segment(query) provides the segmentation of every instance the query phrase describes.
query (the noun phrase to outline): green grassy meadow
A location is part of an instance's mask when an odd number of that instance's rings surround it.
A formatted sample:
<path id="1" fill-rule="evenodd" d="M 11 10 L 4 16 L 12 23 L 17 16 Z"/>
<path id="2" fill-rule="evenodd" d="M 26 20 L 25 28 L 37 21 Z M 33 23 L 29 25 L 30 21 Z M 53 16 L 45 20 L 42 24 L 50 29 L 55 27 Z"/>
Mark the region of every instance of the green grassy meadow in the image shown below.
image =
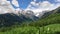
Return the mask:
<path id="1" fill-rule="evenodd" d="M 50 24 L 52 25 L 48 25 L 43 27 L 33 27 L 31 26 L 19 27 L 16 28 L 16 27 L 10 30 L 8 30 L 4 32 L 0 32 L 0 34 L 57 34 L 55 33 L 59 34 L 56 32 L 60 32 L 60 24 Z"/>

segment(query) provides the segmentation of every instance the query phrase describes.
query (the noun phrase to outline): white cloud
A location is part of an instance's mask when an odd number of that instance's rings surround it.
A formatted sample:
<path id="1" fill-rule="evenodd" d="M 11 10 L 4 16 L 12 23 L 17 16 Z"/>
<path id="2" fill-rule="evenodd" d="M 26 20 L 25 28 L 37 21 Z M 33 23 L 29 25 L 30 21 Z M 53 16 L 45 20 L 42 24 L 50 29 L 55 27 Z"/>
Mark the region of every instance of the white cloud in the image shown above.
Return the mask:
<path id="1" fill-rule="evenodd" d="M 0 0 L 3 1 L 8 1 L 6 0 Z"/>
<path id="2" fill-rule="evenodd" d="M 40 1 L 39 3 L 31 2 L 31 3 L 27 8 L 26 10 L 31 10 L 36 13 L 39 12 L 44 11 L 42 10 L 47 10 L 48 8 L 49 7 L 54 5 L 52 3 L 51 5 L 48 1 L 45 1 L 41 3 Z M 32 4 L 33 6 L 37 6 L 39 8 L 32 8 Z"/>
<path id="3" fill-rule="evenodd" d="M 60 3 L 60 0 L 56 0 L 59 1 Z"/>
<path id="4" fill-rule="evenodd" d="M 0 0 L 0 14 L 9 13 L 16 12 L 13 10 L 15 10 L 10 3 L 11 2 L 9 2 L 6 0 Z"/>
<path id="5" fill-rule="evenodd" d="M 36 15 L 40 12 L 47 10 L 53 10 L 60 6 L 60 3 L 56 4 L 53 4 L 48 1 L 45 1 L 37 3 L 33 1 L 29 4 L 29 5 L 26 10 L 32 10 Z M 32 6 L 32 5 L 37 7 L 38 8 L 32 7 Z"/>
<path id="6" fill-rule="evenodd" d="M 55 0 L 55 2 L 60 2 L 60 0 Z"/>
<path id="7" fill-rule="evenodd" d="M 35 5 L 35 2 L 31 2 L 31 4 Z"/>
<path id="8" fill-rule="evenodd" d="M 45 9 L 53 6 L 53 4 L 51 4 L 51 3 L 47 1 L 43 1 L 40 5 L 40 7 L 45 8 Z"/>
<path id="9" fill-rule="evenodd" d="M 19 5 L 17 0 L 12 0 L 12 4 L 16 6 L 17 7 L 19 7 Z"/>

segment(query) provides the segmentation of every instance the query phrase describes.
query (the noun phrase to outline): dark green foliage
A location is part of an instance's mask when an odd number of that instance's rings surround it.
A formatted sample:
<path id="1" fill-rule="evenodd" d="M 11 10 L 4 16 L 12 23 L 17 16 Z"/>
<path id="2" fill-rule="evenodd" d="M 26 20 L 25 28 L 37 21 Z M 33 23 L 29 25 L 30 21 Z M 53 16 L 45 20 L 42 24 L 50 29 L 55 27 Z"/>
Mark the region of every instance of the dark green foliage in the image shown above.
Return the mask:
<path id="1" fill-rule="evenodd" d="M 15 22 L 20 22 L 22 21 L 18 19 L 20 18 L 16 15 L 12 14 L 0 14 L 0 27 L 5 26 L 10 26 L 15 24 Z"/>
<path id="2" fill-rule="evenodd" d="M 31 20 L 31 22 L 35 20 L 34 17 L 35 18 L 37 19 L 38 18 L 34 16 L 33 18 L 34 20 L 33 20 L 30 18 L 26 17 L 26 16 L 21 14 L 21 15 L 18 16 L 18 15 L 11 13 L 12 14 L 7 13 L 5 14 L 0 14 L 0 27 L 4 27 L 2 26 L 8 27 L 14 25 L 19 25 L 23 22 L 30 22 Z"/>
<path id="3" fill-rule="evenodd" d="M 58 32 L 53 33 L 56 34 L 60 34 L 60 32 L 56 31 Z"/>
<path id="4" fill-rule="evenodd" d="M 33 23 L 28 24 L 31 26 L 39 26 L 40 27 L 41 26 L 45 26 L 51 24 L 59 24 L 60 22 L 60 12 L 59 14 L 57 13 L 55 14 L 49 15 L 49 16 L 43 19 L 37 21 Z"/>

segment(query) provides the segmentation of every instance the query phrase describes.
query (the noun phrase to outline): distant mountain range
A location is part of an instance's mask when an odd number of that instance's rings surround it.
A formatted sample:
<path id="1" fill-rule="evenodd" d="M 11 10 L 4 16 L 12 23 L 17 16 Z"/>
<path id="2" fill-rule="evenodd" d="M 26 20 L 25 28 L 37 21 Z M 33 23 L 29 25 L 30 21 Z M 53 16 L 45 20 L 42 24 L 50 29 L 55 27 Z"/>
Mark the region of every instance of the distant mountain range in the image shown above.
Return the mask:
<path id="1" fill-rule="evenodd" d="M 22 22 L 26 22 L 35 21 L 41 18 L 41 19 L 46 17 L 50 15 L 55 13 L 59 13 L 60 11 L 60 7 L 56 9 L 51 11 L 45 12 L 40 18 L 35 16 L 33 12 L 29 10 L 24 14 L 23 12 L 21 13 L 16 14 L 12 13 L 10 13 L 0 14 L 0 26 L 6 25 L 4 26 L 10 26 L 16 24 L 21 24 Z"/>
<path id="2" fill-rule="evenodd" d="M 19 8 L 15 10 L 12 10 L 15 8 L 12 8 L 11 4 L 10 4 L 6 2 L 5 3 L 1 2 L 3 3 L 0 3 L 0 10 L 1 8 L 0 13 L 0 24 L 1 28 L 3 25 L 8 26 L 10 26 L 16 24 L 21 24 L 23 22 L 31 22 L 29 21 L 33 22 L 31 21 L 36 21 L 36 20 L 44 18 L 52 14 L 56 13 L 60 13 L 60 7 L 54 10 L 50 11 L 43 11 L 38 13 L 38 16 L 36 16 L 36 14 L 31 10 L 29 10 L 25 11 Z"/>
<path id="3" fill-rule="evenodd" d="M 59 7 L 54 10 L 45 12 L 41 17 L 42 18 L 40 18 L 35 22 L 28 24 L 31 26 L 36 26 L 34 27 L 38 26 L 36 27 L 41 27 L 53 24 L 60 24 L 60 7 Z"/>

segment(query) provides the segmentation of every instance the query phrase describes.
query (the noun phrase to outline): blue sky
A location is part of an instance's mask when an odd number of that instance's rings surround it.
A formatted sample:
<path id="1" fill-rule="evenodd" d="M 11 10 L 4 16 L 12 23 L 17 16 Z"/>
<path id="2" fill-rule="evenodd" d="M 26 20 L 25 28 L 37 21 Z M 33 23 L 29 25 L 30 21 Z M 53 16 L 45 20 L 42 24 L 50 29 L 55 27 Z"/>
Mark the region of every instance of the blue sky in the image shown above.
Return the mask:
<path id="1" fill-rule="evenodd" d="M 32 0 L 18 0 L 18 1 L 20 8 L 21 8 L 25 9 L 30 3 Z"/>
<path id="2" fill-rule="evenodd" d="M 30 2 L 34 0 L 18 0 L 18 2 L 20 6 L 20 8 L 21 8 L 25 9 L 30 3 Z M 41 2 L 46 0 L 38 0 L 35 2 Z M 52 3 L 54 3 L 54 1 L 50 0 L 48 0 Z"/>
<path id="3" fill-rule="evenodd" d="M 2 2 L 3 3 L 3 2 L 7 2 L 9 5 L 8 5 L 9 7 L 8 8 L 11 8 L 12 10 L 17 10 L 17 12 L 23 9 L 24 11 L 30 10 L 33 11 L 37 15 L 40 13 L 44 12 L 44 11 L 50 11 L 56 9 L 56 8 L 60 7 L 60 0 L 8 0 L 8 1 L 7 0 L 1 0 L 4 1 Z M 10 7 L 11 6 L 11 7 Z M 14 12 L 15 12 L 15 11 Z"/>
<path id="4" fill-rule="evenodd" d="M 19 7 L 23 9 L 26 9 L 27 7 L 30 3 L 31 2 L 35 0 L 17 0 L 19 4 Z M 45 1 L 49 1 L 51 3 L 55 3 L 53 4 L 60 3 L 55 1 L 56 0 L 36 0 L 36 3 Z M 8 0 L 10 1 L 12 0 Z"/>
<path id="5" fill-rule="evenodd" d="M 19 8 L 25 9 L 30 3 L 32 0 L 17 0 L 18 4 L 19 4 Z M 7 1 L 11 1 L 13 0 L 9 0 Z M 14 6 L 13 5 L 13 7 L 14 7 Z M 16 6 L 15 5 L 15 7 L 16 7 Z"/>

